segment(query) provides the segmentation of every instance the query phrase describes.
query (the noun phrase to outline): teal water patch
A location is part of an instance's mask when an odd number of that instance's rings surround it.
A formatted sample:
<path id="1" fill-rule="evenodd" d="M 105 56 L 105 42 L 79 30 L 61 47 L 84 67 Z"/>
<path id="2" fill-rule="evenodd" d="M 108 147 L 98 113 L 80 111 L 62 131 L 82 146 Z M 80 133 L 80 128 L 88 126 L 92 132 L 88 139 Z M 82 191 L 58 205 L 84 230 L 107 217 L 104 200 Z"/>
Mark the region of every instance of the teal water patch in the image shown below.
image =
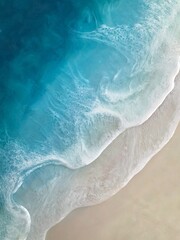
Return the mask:
<path id="1" fill-rule="evenodd" d="M 4 229 L 1 238 L 6 239 L 25 239 L 28 234 L 30 223 L 30 217 L 27 210 L 15 203 L 12 196 L 23 182 L 26 176 L 37 169 L 50 164 L 62 165 L 72 169 L 81 168 L 93 162 L 108 145 L 120 134 L 128 128 L 139 125 L 148 119 L 164 100 L 174 86 L 174 79 L 179 69 L 179 36 L 180 30 L 178 25 L 180 4 L 176 1 L 150 1 L 140 0 L 128 2 L 124 0 L 80 1 L 71 0 L 39 1 L 12 1 L 0 1 L 0 127 L 0 205 L 3 214 L 0 215 L 0 229 Z"/>

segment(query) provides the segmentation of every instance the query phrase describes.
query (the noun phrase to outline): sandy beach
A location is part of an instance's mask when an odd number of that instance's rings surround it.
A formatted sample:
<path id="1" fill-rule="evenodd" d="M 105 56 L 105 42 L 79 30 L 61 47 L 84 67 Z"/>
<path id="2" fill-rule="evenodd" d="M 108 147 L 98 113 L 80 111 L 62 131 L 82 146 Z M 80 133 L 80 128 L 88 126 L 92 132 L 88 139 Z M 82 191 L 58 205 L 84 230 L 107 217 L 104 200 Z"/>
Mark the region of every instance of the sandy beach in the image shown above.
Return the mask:
<path id="1" fill-rule="evenodd" d="M 46 240 L 130 240 L 170 240 L 180 240 L 180 189 L 179 185 L 180 179 L 180 126 L 179 126 L 170 142 L 147 164 L 145 168 L 130 181 L 128 185 L 112 198 L 105 202 L 96 206 L 78 209 L 73 212 L 48 232 Z"/>

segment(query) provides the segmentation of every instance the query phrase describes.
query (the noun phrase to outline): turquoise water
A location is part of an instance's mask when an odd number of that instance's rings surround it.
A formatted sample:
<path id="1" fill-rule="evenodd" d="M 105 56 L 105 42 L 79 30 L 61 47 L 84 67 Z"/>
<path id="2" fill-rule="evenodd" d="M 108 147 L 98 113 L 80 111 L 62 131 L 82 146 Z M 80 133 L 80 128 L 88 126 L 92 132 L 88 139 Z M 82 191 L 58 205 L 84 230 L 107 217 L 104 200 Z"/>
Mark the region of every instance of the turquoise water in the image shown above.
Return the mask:
<path id="1" fill-rule="evenodd" d="M 1 239 L 28 239 L 32 217 L 26 209 L 18 204 L 18 200 L 14 201 L 14 195 L 22 183 L 26 182 L 27 175 L 35 174 L 35 170 L 42 172 L 50 165 L 51 171 L 44 171 L 45 177 L 37 185 L 37 191 L 41 191 L 41 189 L 58 170 L 61 164 L 62 185 L 64 189 L 73 182 L 65 180 L 73 169 L 79 169 L 93 162 L 110 143 L 120 134 L 129 128 L 140 125 L 148 119 L 159 107 L 174 87 L 174 80 L 179 70 L 180 30 L 178 25 L 180 10 L 180 5 L 178 1 L 161 1 L 135 0 L 131 1 L 119 0 L 93 0 L 89 1 L 61 0 L 48 1 L 18 0 L 0 0 L 0 125 L 0 233 Z M 33 214 L 38 218 L 37 209 L 33 206 Z M 56 193 L 52 193 L 52 197 L 56 200 Z"/>

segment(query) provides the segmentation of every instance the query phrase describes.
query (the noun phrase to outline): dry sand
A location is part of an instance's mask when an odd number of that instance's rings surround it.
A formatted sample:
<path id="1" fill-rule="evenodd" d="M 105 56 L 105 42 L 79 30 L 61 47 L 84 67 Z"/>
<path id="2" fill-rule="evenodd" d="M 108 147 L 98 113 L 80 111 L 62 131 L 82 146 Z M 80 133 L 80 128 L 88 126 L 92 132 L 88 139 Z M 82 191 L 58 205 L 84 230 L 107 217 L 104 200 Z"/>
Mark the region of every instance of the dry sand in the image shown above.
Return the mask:
<path id="1" fill-rule="evenodd" d="M 128 185 L 117 194 L 109 200 L 99 205 L 76 210 L 49 231 L 46 240 L 180 240 L 180 125 L 175 134 L 171 140 L 147 165 L 141 172 L 132 179 Z"/>

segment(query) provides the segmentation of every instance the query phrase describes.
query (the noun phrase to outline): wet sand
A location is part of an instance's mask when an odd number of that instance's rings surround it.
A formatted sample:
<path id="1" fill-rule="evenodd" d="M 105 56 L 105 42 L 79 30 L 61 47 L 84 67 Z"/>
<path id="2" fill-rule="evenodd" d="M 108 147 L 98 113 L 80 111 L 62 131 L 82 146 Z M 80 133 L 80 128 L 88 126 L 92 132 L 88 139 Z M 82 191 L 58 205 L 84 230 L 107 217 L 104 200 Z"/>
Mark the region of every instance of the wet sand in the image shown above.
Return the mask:
<path id="1" fill-rule="evenodd" d="M 169 143 L 148 163 L 144 169 L 131 180 L 129 184 L 113 197 L 104 203 L 91 207 L 79 209 L 74 211 L 61 222 L 54 227 L 48 232 L 46 240 L 130 240 L 179 240 L 180 238 L 180 125 L 175 134 Z"/>

